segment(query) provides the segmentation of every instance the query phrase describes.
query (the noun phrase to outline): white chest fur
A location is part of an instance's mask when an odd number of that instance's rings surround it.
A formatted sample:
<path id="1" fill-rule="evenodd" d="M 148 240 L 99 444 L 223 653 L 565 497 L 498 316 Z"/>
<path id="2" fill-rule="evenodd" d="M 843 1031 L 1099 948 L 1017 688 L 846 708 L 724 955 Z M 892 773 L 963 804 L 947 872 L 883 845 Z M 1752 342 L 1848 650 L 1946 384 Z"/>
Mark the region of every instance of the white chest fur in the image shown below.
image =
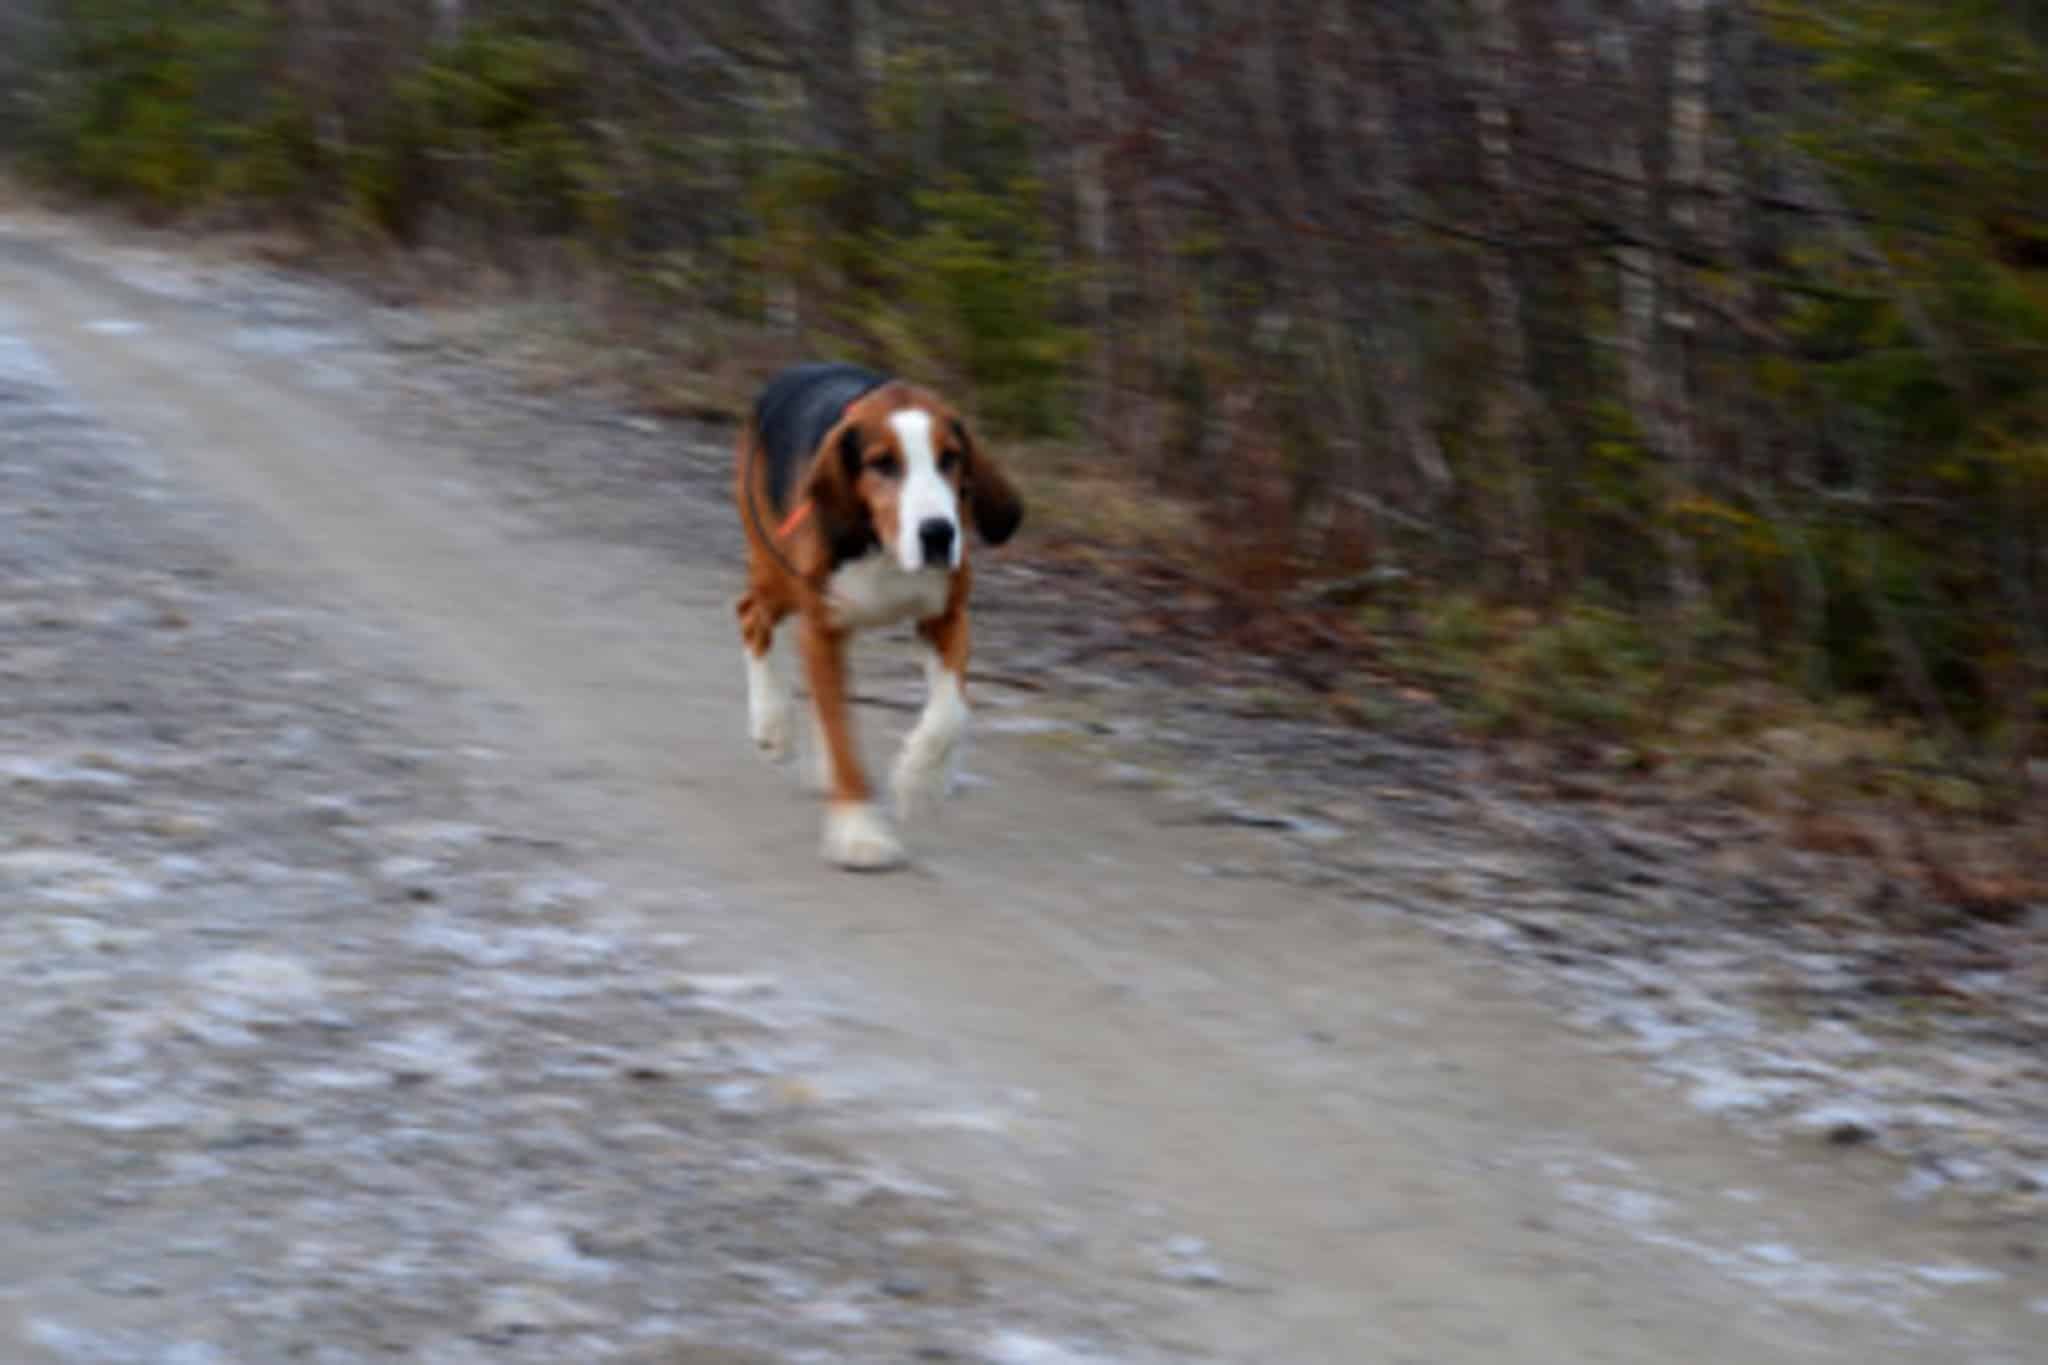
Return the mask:
<path id="1" fill-rule="evenodd" d="M 939 615 L 945 605 L 950 587 L 950 574 L 942 570 L 907 571 L 889 554 L 878 548 L 859 559 L 844 564 L 833 573 L 828 583 L 827 602 L 834 623 L 845 628 L 870 628 L 909 619 L 923 620 Z"/>

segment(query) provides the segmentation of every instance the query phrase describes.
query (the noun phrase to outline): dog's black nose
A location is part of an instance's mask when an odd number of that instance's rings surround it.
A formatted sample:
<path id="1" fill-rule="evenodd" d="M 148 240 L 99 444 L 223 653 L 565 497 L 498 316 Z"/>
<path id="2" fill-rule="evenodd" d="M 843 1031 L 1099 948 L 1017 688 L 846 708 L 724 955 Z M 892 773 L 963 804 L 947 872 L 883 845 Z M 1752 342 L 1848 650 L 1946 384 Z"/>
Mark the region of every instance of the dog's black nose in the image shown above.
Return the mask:
<path id="1" fill-rule="evenodd" d="M 919 542 L 922 550 L 923 563 L 927 566 L 949 565 L 956 532 L 956 528 L 951 521 L 941 518 L 930 518 L 921 522 L 918 529 Z"/>

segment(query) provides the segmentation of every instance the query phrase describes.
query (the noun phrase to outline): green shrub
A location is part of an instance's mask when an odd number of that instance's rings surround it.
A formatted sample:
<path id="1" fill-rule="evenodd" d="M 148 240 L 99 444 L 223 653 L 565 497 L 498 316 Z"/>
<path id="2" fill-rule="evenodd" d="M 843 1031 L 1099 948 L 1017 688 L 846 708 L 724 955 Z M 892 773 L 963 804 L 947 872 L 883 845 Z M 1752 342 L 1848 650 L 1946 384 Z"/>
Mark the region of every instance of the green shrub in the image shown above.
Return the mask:
<path id="1" fill-rule="evenodd" d="M 580 230 L 614 234 L 619 225 L 607 169 L 582 129 L 580 116 L 588 73 L 583 58 L 568 44 L 509 27 L 479 22 L 395 83 L 376 136 L 350 167 L 353 200 L 361 217 L 400 240 L 416 239 L 434 209 L 507 233 L 560 234 Z"/>
<path id="2" fill-rule="evenodd" d="M 1395 652 L 1395 661 L 1445 688 L 1454 704 L 1483 729 L 1496 734 L 1552 737 L 1628 737 L 1650 724 L 1664 678 L 1666 655 L 1643 624 L 1623 613 L 1585 601 L 1566 602 L 1550 616 L 1487 606 L 1475 595 L 1455 594 L 1428 601 L 1418 621 L 1420 640 Z"/>
<path id="3" fill-rule="evenodd" d="M 60 8 L 55 51 L 33 104 L 39 126 L 30 135 L 38 166 L 51 178 L 166 213 L 199 205 L 218 190 L 236 165 L 236 128 L 250 101 L 262 103 L 266 79 L 262 58 L 276 30 L 270 7 L 258 0 L 79 0 Z"/>
<path id="4" fill-rule="evenodd" d="M 957 370 L 973 388 L 977 410 L 994 425 L 1019 434 L 1041 436 L 1061 432 L 1070 416 L 1064 381 L 1086 338 L 1058 320 L 1066 279 L 1051 252 L 1039 211 L 1036 186 L 1020 181 L 999 195 L 956 182 L 914 196 L 920 220 L 917 231 L 886 242 L 881 267 L 889 288 L 872 302 L 875 320 L 899 360 L 924 372 Z"/>

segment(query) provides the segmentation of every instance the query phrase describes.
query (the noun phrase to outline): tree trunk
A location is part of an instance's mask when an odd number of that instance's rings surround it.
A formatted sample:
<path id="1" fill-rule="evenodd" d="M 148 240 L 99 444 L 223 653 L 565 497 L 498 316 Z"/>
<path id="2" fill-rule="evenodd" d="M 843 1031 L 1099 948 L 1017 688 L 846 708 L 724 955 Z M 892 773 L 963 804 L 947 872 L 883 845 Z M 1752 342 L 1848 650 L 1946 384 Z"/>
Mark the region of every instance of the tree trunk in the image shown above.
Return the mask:
<path id="1" fill-rule="evenodd" d="M 1409 223 L 1420 215 L 1397 116 L 1394 84 L 1397 63 L 1391 34 L 1374 33 L 1377 60 L 1347 73 L 1328 64 L 1328 53 L 1361 45 L 1368 35 L 1357 30 L 1345 33 L 1342 0 L 1331 0 L 1328 19 L 1332 41 L 1317 45 L 1325 60 L 1316 63 L 1325 99 L 1335 108 L 1341 90 L 1347 86 L 1360 92 L 1357 112 L 1349 127 L 1332 119 L 1332 147 L 1369 149 L 1372 165 L 1369 195 L 1361 185 L 1354 202 L 1377 209 L 1378 240 L 1384 247 L 1388 268 L 1370 272 L 1369 299 L 1377 324 L 1370 329 L 1371 353 L 1386 378 L 1381 389 L 1399 447 L 1421 482 L 1428 510 L 1433 510 L 1454 492 L 1456 480 L 1429 420 L 1431 386 L 1424 371 L 1414 333 L 1414 296 L 1420 264 L 1410 243 Z"/>
<path id="2" fill-rule="evenodd" d="M 1673 242 L 1694 256 L 1702 244 L 1703 210 L 1706 193 L 1706 151 L 1709 122 L 1708 0 L 1675 0 L 1676 35 L 1674 40 L 1669 138 L 1671 161 L 1669 198 Z M 1670 500 L 1675 505 L 1701 491 L 1700 440 L 1693 400 L 1698 319 L 1681 292 L 1666 311 L 1665 322 L 1671 333 L 1664 376 L 1669 433 Z M 1672 589 L 1682 612 L 1691 617 L 1702 607 L 1703 591 L 1690 543 L 1674 530 L 1685 551 L 1673 559 Z M 1686 268 L 1674 264 L 1674 273 Z"/>
<path id="3" fill-rule="evenodd" d="M 806 102 L 812 114 L 809 126 L 813 149 L 838 160 L 857 177 L 865 175 L 871 163 L 871 151 L 856 0 L 812 0 L 807 27 L 803 80 Z"/>
<path id="4" fill-rule="evenodd" d="M 431 40 L 437 46 L 446 46 L 455 42 L 460 36 L 465 20 L 465 0 L 433 0 L 433 14 Z"/>
<path id="5" fill-rule="evenodd" d="M 1089 430 L 1104 431 L 1109 425 L 1115 368 L 1110 204 L 1106 170 L 1108 131 L 1105 105 L 1095 68 L 1084 0 L 1047 0 L 1047 11 L 1059 35 L 1061 65 L 1069 108 L 1070 170 L 1076 225 L 1081 251 L 1080 288 L 1089 327 L 1098 341 L 1092 352 L 1093 366 L 1084 406 Z"/>
<path id="6" fill-rule="evenodd" d="M 1621 347 L 1625 393 L 1640 435 L 1657 461 L 1667 498 L 1657 517 L 1659 541 L 1665 550 L 1667 581 L 1675 608 L 1688 627 L 1703 596 L 1693 547 L 1673 518 L 1679 489 L 1685 487 L 1695 465 L 1683 378 L 1663 341 L 1665 294 L 1665 233 L 1657 215 L 1638 125 L 1639 109 L 1612 116 L 1611 166 L 1621 199 L 1623 245 L 1614 253 L 1620 277 Z M 1608 60 L 1610 78 L 1623 99 L 1641 99 L 1641 89 L 1633 53 L 1633 38 L 1623 23 L 1616 23 L 1603 36 L 1602 49 Z"/>
<path id="7" fill-rule="evenodd" d="M 1485 446 L 1498 464 L 1511 502 L 1507 554 L 1524 591 L 1539 597 L 1548 594 L 1550 579 L 1536 479 L 1532 433 L 1538 401 L 1531 379 L 1521 293 L 1515 274 L 1514 250 L 1521 229 L 1509 107 L 1513 92 L 1512 66 L 1519 58 L 1517 38 L 1506 0 L 1477 0 L 1478 46 L 1474 90 L 1490 243 L 1483 253 L 1480 271 L 1497 371 L 1486 400 Z"/>

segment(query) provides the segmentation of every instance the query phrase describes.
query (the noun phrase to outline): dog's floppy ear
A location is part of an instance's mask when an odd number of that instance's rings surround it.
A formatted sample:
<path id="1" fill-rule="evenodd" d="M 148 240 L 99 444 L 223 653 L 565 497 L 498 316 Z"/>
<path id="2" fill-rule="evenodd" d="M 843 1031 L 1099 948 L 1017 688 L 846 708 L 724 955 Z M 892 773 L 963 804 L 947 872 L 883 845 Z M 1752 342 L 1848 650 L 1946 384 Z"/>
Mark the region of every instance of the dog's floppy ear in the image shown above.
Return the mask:
<path id="1" fill-rule="evenodd" d="M 856 491 L 862 458 L 862 438 L 857 422 L 847 418 L 832 428 L 822 440 L 800 485 L 799 497 L 809 502 L 828 546 L 833 565 L 861 556 L 877 541 L 869 510 Z"/>
<path id="2" fill-rule="evenodd" d="M 967 510 L 981 538 L 991 546 L 1001 545 L 1015 533 L 1024 515 L 1022 500 L 1000 465 L 970 433 L 965 424 L 956 418 L 953 423 L 954 433 L 966 455 L 962 484 Z"/>

